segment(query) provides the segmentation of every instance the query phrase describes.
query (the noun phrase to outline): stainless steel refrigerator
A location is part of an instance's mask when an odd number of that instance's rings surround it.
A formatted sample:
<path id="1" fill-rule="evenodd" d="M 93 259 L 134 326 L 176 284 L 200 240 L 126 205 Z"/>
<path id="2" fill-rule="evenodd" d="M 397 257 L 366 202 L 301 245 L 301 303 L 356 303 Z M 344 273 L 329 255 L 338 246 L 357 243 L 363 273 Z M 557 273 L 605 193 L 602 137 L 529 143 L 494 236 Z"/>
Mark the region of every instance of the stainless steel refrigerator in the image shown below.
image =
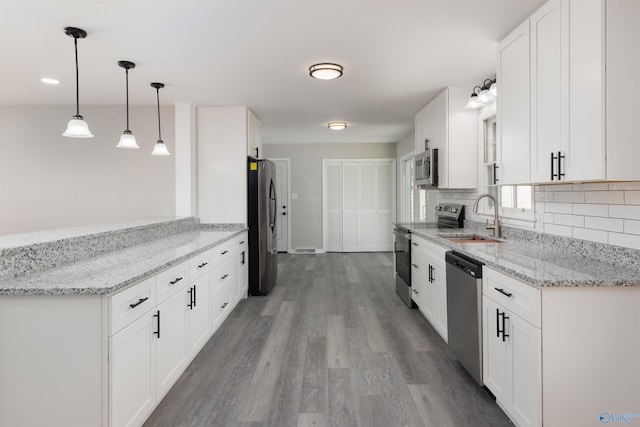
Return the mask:
<path id="1" fill-rule="evenodd" d="M 247 204 L 249 236 L 249 295 L 266 295 L 275 285 L 277 277 L 277 250 L 276 227 L 276 191 L 275 180 L 276 164 L 268 160 L 249 157 L 247 167 L 248 199 Z"/>

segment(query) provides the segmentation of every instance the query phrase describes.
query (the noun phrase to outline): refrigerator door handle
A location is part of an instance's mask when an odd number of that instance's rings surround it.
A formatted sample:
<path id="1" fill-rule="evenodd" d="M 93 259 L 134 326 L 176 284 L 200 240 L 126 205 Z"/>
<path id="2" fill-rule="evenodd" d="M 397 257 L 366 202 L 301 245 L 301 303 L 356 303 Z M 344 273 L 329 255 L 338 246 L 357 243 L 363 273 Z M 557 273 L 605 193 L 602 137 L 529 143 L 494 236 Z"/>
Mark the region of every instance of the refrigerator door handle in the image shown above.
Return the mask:
<path id="1" fill-rule="evenodd" d="M 275 224 L 276 212 L 276 208 L 277 204 L 275 188 L 272 180 L 270 181 L 269 200 L 269 224 L 273 234 L 275 231 L 276 222 Z"/>

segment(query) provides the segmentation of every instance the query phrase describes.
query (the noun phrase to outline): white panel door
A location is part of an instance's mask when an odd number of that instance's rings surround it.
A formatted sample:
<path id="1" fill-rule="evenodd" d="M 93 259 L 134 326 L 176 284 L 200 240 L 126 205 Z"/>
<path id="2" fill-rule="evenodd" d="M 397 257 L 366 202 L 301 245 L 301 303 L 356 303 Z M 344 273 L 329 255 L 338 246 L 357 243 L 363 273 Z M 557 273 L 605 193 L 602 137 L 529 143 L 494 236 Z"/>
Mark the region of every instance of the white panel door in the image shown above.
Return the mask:
<path id="1" fill-rule="evenodd" d="M 359 251 L 359 243 L 358 239 L 359 231 L 359 187 L 360 163 L 343 163 L 342 168 L 342 203 L 343 209 L 342 213 L 343 219 L 342 241 L 343 251 L 348 252 Z"/>
<path id="2" fill-rule="evenodd" d="M 288 177 L 289 161 L 282 159 L 280 160 L 273 160 L 276 166 L 276 198 L 277 202 L 276 211 L 276 220 L 277 224 L 276 228 L 277 234 L 277 252 L 288 252 L 289 248 L 289 238 L 288 234 L 289 226 L 289 216 L 288 202 L 289 198 Z"/>
<path id="3" fill-rule="evenodd" d="M 376 225 L 377 245 L 376 251 L 393 251 L 393 237 L 391 224 L 393 220 L 394 196 L 394 176 L 395 172 L 391 161 L 377 164 L 377 221 Z"/>
<path id="4" fill-rule="evenodd" d="M 326 207 L 325 212 L 326 217 L 325 221 L 327 241 L 324 249 L 327 251 L 338 252 L 342 252 L 342 231 L 343 227 L 342 222 L 342 162 L 327 162 L 325 168 L 324 185 L 326 201 L 325 202 Z"/>
<path id="5" fill-rule="evenodd" d="M 358 197 L 359 201 L 358 218 L 358 251 L 368 251 L 377 251 L 377 238 L 376 234 L 377 228 L 377 168 L 377 164 L 373 163 L 363 163 L 359 165 L 359 174 Z"/>

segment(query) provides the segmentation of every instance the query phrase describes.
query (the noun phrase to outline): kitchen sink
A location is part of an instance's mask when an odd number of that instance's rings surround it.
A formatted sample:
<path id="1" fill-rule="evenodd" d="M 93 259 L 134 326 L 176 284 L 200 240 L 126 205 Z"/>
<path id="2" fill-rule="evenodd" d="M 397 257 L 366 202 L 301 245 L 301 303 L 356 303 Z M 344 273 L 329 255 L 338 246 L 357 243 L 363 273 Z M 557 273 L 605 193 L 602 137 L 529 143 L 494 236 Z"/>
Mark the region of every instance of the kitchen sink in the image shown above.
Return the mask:
<path id="1" fill-rule="evenodd" d="M 453 233 L 449 234 L 439 234 L 439 236 L 455 243 L 503 243 L 503 241 L 494 238 L 483 236 L 476 234 L 456 234 Z"/>

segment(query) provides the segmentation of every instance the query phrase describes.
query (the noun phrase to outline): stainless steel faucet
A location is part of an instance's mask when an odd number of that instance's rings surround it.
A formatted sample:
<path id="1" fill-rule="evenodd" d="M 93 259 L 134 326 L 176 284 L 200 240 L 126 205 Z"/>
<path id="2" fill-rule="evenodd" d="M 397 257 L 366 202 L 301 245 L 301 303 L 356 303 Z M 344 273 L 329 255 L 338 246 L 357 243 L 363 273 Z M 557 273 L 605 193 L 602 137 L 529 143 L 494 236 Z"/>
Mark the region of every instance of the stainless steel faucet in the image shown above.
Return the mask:
<path id="1" fill-rule="evenodd" d="M 494 225 L 487 225 L 487 229 L 493 230 L 493 237 L 501 238 L 501 228 L 498 215 L 498 206 L 496 198 L 491 194 L 485 193 L 480 195 L 476 198 L 472 209 L 474 213 L 477 213 L 478 209 L 479 202 L 481 199 L 486 197 L 491 199 L 494 204 Z"/>

